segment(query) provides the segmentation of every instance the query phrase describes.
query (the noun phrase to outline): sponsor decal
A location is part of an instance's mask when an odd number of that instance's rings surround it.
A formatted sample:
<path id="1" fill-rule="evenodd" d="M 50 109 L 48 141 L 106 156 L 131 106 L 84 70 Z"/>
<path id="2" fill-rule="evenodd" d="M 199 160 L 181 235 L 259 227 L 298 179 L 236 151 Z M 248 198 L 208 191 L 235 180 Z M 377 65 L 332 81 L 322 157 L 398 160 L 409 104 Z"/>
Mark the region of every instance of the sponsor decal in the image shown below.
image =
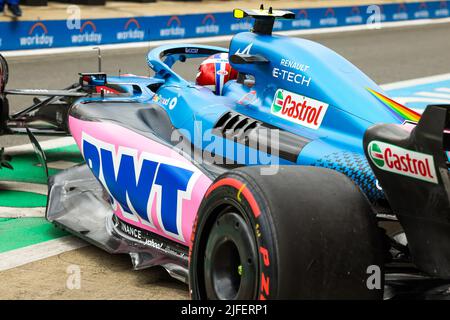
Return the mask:
<path id="1" fill-rule="evenodd" d="M 253 43 L 248 44 L 242 51 L 240 48 L 237 50 L 235 54 L 248 54 L 246 55 L 250 54 L 251 49 L 253 45 Z"/>
<path id="2" fill-rule="evenodd" d="M 329 105 L 323 102 L 282 89 L 278 89 L 275 93 L 271 109 L 271 113 L 281 118 L 301 125 L 313 129 L 318 129 L 321 125 Z"/>
<path id="3" fill-rule="evenodd" d="M 178 16 L 172 16 L 168 21 L 166 27 L 167 28 L 164 28 L 160 29 L 160 36 L 163 37 L 174 37 L 174 36 L 178 37 L 182 37 L 184 36 L 186 32 L 185 28 L 181 26 L 181 21 Z"/>
<path id="4" fill-rule="evenodd" d="M 126 224 L 118 219 L 116 216 L 113 216 L 114 223 L 115 227 L 117 227 L 124 233 L 134 238 L 134 239 L 144 241 L 143 237 L 143 233 L 142 230 L 135 228 L 128 224 Z"/>
<path id="5" fill-rule="evenodd" d="M 71 40 L 72 44 L 82 44 L 93 43 L 100 44 L 102 39 L 102 34 L 97 32 L 97 29 L 95 23 L 91 21 L 85 21 L 82 25 L 79 31 L 79 34 L 75 34 L 71 36 Z"/>
<path id="6" fill-rule="evenodd" d="M 171 99 L 169 103 L 169 106 L 168 106 L 170 110 L 174 109 L 177 104 L 177 97 L 175 97 Z"/>
<path id="7" fill-rule="evenodd" d="M 152 99 L 152 101 L 162 106 L 167 107 L 171 110 L 176 106 L 177 102 L 177 97 L 170 98 L 166 98 L 160 95 L 156 94 L 155 94 Z"/>
<path id="8" fill-rule="evenodd" d="M 37 22 L 29 29 L 28 36 L 24 37 L 20 37 L 20 47 L 46 46 L 51 47 L 54 41 L 54 36 L 48 35 L 48 31 L 46 26 L 41 22 Z"/>
<path id="9" fill-rule="evenodd" d="M 274 23 L 273 30 L 281 30 L 283 29 L 283 25 L 282 21 L 278 20 L 275 20 Z"/>
<path id="10" fill-rule="evenodd" d="M 309 70 L 310 68 L 310 66 L 305 64 L 299 63 L 292 60 L 286 59 L 281 59 L 280 64 L 282 66 L 287 67 L 291 69 L 297 70 L 303 72 L 305 72 Z"/>
<path id="11" fill-rule="evenodd" d="M 237 20 L 237 22 L 230 25 L 230 30 L 233 32 L 246 31 L 250 30 L 253 26 L 253 24 L 248 20 Z"/>
<path id="12" fill-rule="evenodd" d="M 359 24 L 363 23 L 363 18 L 361 15 L 360 8 L 356 6 L 354 7 L 352 7 L 350 15 L 345 18 L 345 22 L 348 24 Z"/>
<path id="13" fill-rule="evenodd" d="M 311 81 L 311 77 L 308 77 L 298 73 L 283 69 L 275 67 L 274 67 L 272 71 L 272 74 L 273 78 L 279 78 L 283 80 L 288 82 L 306 86 L 308 87 L 309 86 Z"/>
<path id="14" fill-rule="evenodd" d="M 266 276 L 263 271 L 262 273 L 261 271 L 261 280 L 260 293 L 259 300 L 267 300 L 267 299 L 270 295 L 270 276 L 267 274 Z M 270 256 L 269 252 L 265 247 L 261 246 L 260 245 L 259 251 L 263 264 L 266 268 L 270 267 Z"/>
<path id="15" fill-rule="evenodd" d="M 142 30 L 140 25 L 138 21 L 134 18 L 130 18 L 125 24 L 124 27 L 124 31 L 117 32 L 116 37 L 117 40 L 143 40 L 146 33 Z"/>
<path id="16" fill-rule="evenodd" d="M 124 234 L 140 242 L 149 247 L 162 251 L 166 253 L 175 255 L 181 258 L 185 258 L 186 254 L 183 252 L 176 251 L 166 244 L 162 242 L 156 240 L 153 235 L 145 230 L 142 230 L 131 225 L 125 222 L 120 220 L 115 214 L 112 218 L 115 228 Z"/>
<path id="17" fill-rule="evenodd" d="M 441 1 L 438 9 L 435 10 L 435 16 L 440 17 L 446 17 L 450 15 L 448 8 L 447 1 Z"/>
<path id="18" fill-rule="evenodd" d="M 386 21 L 387 18 L 385 13 L 384 12 L 384 6 L 382 5 L 377 6 L 379 7 L 380 11 L 380 16 L 379 14 L 380 21 Z"/>
<path id="19" fill-rule="evenodd" d="M 419 19 L 424 19 L 429 18 L 430 14 L 428 10 L 427 4 L 425 2 L 421 2 L 418 9 L 414 14 L 414 18 Z"/>
<path id="20" fill-rule="evenodd" d="M 228 73 L 226 70 L 219 70 L 215 73 L 221 76 L 225 76 L 229 74 Z"/>
<path id="21" fill-rule="evenodd" d="M 152 99 L 152 101 L 161 105 L 166 106 L 169 104 L 170 98 L 165 98 L 160 95 L 156 94 L 155 94 Z"/>
<path id="22" fill-rule="evenodd" d="M 90 136 L 83 131 L 81 144 L 83 157 L 94 175 L 98 178 L 114 200 L 113 209 L 121 209 L 123 215 L 130 220 L 141 223 L 151 228 L 159 229 L 166 234 L 184 242 L 182 230 L 182 201 L 191 199 L 193 187 L 199 176 L 186 165 L 173 159 L 146 152 L 140 152 L 135 149 L 120 146 L 117 148 L 113 145 Z M 156 211 L 157 221 L 153 221 L 152 210 Z"/>
<path id="23" fill-rule="evenodd" d="M 305 64 L 299 63 L 295 61 L 287 59 L 280 59 L 280 66 L 294 70 L 293 71 L 286 70 L 282 68 L 274 67 L 272 71 L 272 76 L 275 78 L 279 78 L 288 82 L 289 82 L 301 85 L 309 86 L 311 81 L 311 77 L 308 77 L 302 74 L 296 72 L 294 71 L 307 72 L 310 68 L 310 66 Z"/>
<path id="24" fill-rule="evenodd" d="M 188 54 L 197 54 L 199 50 L 198 48 L 185 48 L 185 53 Z"/>
<path id="25" fill-rule="evenodd" d="M 203 18 L 201 26 L 197 26 L 195 30 L 196 34 L 200 35 L 209 34 L 218 34 L 220 31 L 220 26 L 216 24 L 216 20 L 213 14 L 208 14 Z"/>
<path id="26" fill-rule="evenodd" d="M 407 12 L 406 4 L 402 3 L 401 2 L 398 6 L 397 12 L 393 14 L 393 20 L 406 20 L 410 17 L 409 16 Z"/>
<path id="27" fill-rule="evenodd" d="M 308 14 L 307 10 L 303 9 L 298 12 L 297 19 L 296 19 L 292 21 L 292 27 L 297 28 L 310 28 L 312 24 L 312 21 L 308 18 Z"/>
<path id="28" fill-rule="evenodd" d="M 368 153 L 373 163 L 379 168 L 386 171 L 437 184 L 438 182 L 433 157 L 434 156 L 409 150 L 390 144 L 378 141 L 371 141 L 368 146 Z"/>
<path id="29" fill-rule="evenodd" d="M 322 26 L 335 26 L 338 24 L 338 20 L 335 16 L 335 12 L 333 8 L 328 8 L 325 13 L 324 15 L 325 17 L 320 19 L 319 24 Z"/>

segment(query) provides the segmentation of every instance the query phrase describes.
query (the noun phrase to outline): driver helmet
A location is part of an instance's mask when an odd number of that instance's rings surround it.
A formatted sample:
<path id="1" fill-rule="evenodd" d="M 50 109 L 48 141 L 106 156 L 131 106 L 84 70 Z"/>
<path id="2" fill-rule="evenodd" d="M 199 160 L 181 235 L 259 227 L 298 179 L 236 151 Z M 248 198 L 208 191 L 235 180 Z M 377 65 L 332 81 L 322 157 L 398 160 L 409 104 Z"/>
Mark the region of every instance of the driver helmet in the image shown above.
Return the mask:
<path id="1" fill-rule="evenodd" d="M 211 87 L 216 95 L 221 95 L 225 83 L 232 79 L 236 79 L 238 75 L 237 71 L 233 69 L 229 63 L 228 57 L 228 53 L 219 53 L 213 55 L 209 57 L 200 64 L 196 78 L 196 84 L 198 85 Z"/>

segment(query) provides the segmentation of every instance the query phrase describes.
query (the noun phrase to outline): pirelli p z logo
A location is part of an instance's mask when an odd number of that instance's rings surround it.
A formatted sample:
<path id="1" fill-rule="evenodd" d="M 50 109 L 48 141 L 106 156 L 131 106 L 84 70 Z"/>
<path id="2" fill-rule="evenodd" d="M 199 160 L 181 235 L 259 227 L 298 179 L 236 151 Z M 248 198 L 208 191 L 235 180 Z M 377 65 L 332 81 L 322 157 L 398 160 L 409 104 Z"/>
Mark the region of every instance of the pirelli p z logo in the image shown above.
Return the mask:
<path id="1" fill-rule="evenodd" d="M 385 171 L 391 172 L 433 183 L 438 183 L 438 179 L 437 179 L 433 156 L 409 150 L 390 144 L 378 141 L 371 141 L 368 146 L 368 153 L 373 163 L 379 168 Z"/>

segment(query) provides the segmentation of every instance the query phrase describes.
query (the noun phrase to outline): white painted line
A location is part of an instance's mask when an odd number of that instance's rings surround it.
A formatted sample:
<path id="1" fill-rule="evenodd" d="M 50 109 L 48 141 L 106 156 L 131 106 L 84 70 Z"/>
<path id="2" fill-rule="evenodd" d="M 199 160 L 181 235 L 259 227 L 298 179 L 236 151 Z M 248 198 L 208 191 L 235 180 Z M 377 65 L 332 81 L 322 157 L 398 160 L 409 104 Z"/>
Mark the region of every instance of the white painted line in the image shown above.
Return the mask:
<path id="1" fill-rule="evenodd" d="M 117 50 L 154 47 L 167 44 L 186 43 L 205 43 L 229 41 L 232 37 L 232 35 L 226 36 L 209 37 L 197 38 L 192 38 L 165 40 L 145 42 L 135 42 L 118 44 L 100 45 L 94 47 L 99 47 L 103 50 Z M 61 54 L 87 52 L 92 52 L 94 46 L 84 46 L 82 47 L 72 47 L 60 48 L 42 49 L 28 50 L 6 51 L 1 53 L 6 57 L 15 57 Z M 297 30 L 274 32 L 276 34 L 292 36 L 316 34 L 333 33 L 367 30 L 373 30 L 373 24 L 360 25 L 325 28 Z M 435 24 L 450 23 L 450 18 L 444 18 L 440 19 L 427 19 L 380 23 L 380 28 L 393 28 L 409 26 L 430 25 Z"/>
<path id="2" fill-rule="evenodd" d="M 51 149 L 63 147 L 75 144 L 75 140 L 72 137 L 68 136 L 70 137 L 66 137 L 48 140 L 40 142 L 39 143 L 42 148 L 42 149 L 46 150 L 47 149 Z M 5 148 L 5 153 L 9 154 L 10 155 L 15 155 L 27 153 L 34 152 L 34 148 L 33 148 L 32 144 L 23 144 L 25 145 L 15 146 Z"/>
<path id="3" fill-rule="evenodd" d="M 17 267 L 53 256 L 69 251 L 81 248 L 88 245 L 86 242 L 72 236 L 68 236 L 62 238 L 51 240 L 37 244 L 18 249 L 0 253 L 0 271 L 11 269 Z"/>
<path id="4" fill-rule="evenodd" d="M 5 207 L 1 206 L 0 209 L 0 218 L 14 218 L 37 217 L 44 217 L 46 208 L 44 207 L 35 207 L 31 208 L 27 207 Z M 6 190 L 11 191 L 20 191 L 31 192 L 47 196 L 48 190 L 48 186 L 45 184 L 29 183 L 25 182 L 9 181 L 0 181 L 0 191 Z"/>
<path id="5" fill-rule="evenodd" d="M 446 94 L 433 92 L 426 92 L 423 91 L 415 93 L 415 95 L 436 98 L 450 99 L 450 94 Z"/>
<path id="6" fill-rule="evenodd" d="M 53 169 L 57 169 L 62 170 L 70 168 L 76 165 L 78 163 L 69 161 L 62 160 L 58 160 L 58 161 L 47 162 L 47 167 Z M 37 164 L 38 167 L 42 167 L 41 163 Z"/>
<path id="7" fill-rule="evenodd" d="M 442 87 L 443 88 L 439 88 L 435 89 L 435 91 L 442 92 L 450 93 L 450 88 Z"/>
<path id="8" fill-rule="evenodd" d="M 21 207 L 20 208 L 16 207 L 0 207 L 0 218 L 37 218 L 37 217 L 41 218 L 45 217 L 45 215 L 46 207 L 25 208 Z"/>
<path id="9" fill-rule="evenodd" d="M 47 196 L 48 188 L 46 184 L 31 183 L 25 182 L 12 181 L 2 180 L 0 182 L 0 191 L 4 190 L 13 191 L 22 191 L 31 192 Z"/>
<path id="10" fill-rule="evenodd" d="M 450 80 L 450 73 L 445 73 L 447 74 L 443 74 L 426 77 L 419 78 L 408 80 L 391 83 L 387 84 L 381 85 L 381 88 L 385 90 L 392 90 L 421 85 L 427 84 L 435 82 Z"/>

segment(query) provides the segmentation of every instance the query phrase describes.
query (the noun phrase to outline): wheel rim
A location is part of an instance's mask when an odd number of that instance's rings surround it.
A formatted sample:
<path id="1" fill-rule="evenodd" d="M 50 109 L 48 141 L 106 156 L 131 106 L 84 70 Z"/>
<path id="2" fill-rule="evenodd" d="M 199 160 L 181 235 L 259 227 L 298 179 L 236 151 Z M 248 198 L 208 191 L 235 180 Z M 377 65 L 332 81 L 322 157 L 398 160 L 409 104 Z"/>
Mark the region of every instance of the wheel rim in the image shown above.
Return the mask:
<path id="1" fill-rule="evenodd" d="M 224 300 L 241 299 L 254 299 L 256 295 L 258 279 L 258 259 L 256 247 L 256 242 L 254 238 L 252 229 L 241 216 L 233 212 L 227 212 L 218 218 L 211 230 L 208 240 L 205 252 L 204 269 L 206 296 L 211 299 L 220 299 Z"/>

